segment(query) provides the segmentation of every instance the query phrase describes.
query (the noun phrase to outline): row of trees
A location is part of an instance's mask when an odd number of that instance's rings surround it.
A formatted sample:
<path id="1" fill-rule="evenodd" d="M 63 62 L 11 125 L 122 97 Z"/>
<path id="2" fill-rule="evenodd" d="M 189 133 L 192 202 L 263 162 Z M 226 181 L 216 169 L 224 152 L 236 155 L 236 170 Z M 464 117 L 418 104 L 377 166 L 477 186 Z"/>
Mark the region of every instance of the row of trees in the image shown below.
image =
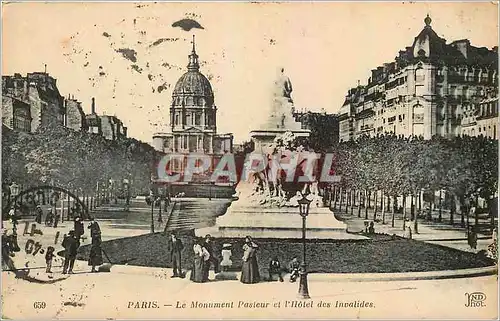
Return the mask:
<path id="1" fill-rule="evenodd" d="M 366 136 L 354 141 L 342 143 L 335 147 L 321 150 L 324 152 L 333 152 L 335 156 L 335 172 L 342 177 L 341 182 L 333 186 L 335 202 L 349 199 L 349 204 L 354 204 L 358 198 L 363 204 L 365 209 L 365 217 L 368 218 L 368 209 L 370 200 L 374 200 L 381 207 L 375 206 L 374 218 L 380 218 L 385 224 L 387 220 L 386 213 L 392 212 L 391 222 L 394 227 L 394 210 L 401 205 L 406 216 L 406 207 L 411 208 L 411 217 L 414 221 L 414 230 L 418 231 L 416 210 L 421 208 L 422 193 L 427 193 L 433 200 L 435 191 L 443 191 L 451 199 L 450 212 L 450 220 L 452 224 L 458 210 L 461 214 L 462 225 L 469 207 L 477 203 L 478 197 L 484 198 L 488 204 L 492 220 L 494 213 L 493 202 L 496 195 L 498 183 L 498 141 L 483 137 L 456 137 L 449 139 L 437 136 L 428 141 L 418 137 L 403 138 L 392 134 L 370 137 Z M 402 196 L 403 204 L 397 204 L 397 198 Z M 358 215 L 362 217 L 361 206 L 358 206 Z M 406 199 L 411 199 L 411 204 L 406 204 Z"/>
<path id="2" fill-rule="evenodd" d="M 79 189 L 88 196 L 96 191 L 97 181 L 107 185 L 110 180 L 120 183 L 125 179 L 129 181 L 132 188 L 138 192 L 147 192 L 150 185 L 151 172 L 158 156 L 155 150 L 150 146 L 137 140 L 129 138 L 114 141 L 110 141 L 99 135 L 62 128 L 39 128 L 36 133 L 26 133 L 8 130 L 4 127 L 2 138 L 2 175 L 4 183 L 15 182 L 26 187 L 44 184 L 53 184 L 70 190 Z"/>

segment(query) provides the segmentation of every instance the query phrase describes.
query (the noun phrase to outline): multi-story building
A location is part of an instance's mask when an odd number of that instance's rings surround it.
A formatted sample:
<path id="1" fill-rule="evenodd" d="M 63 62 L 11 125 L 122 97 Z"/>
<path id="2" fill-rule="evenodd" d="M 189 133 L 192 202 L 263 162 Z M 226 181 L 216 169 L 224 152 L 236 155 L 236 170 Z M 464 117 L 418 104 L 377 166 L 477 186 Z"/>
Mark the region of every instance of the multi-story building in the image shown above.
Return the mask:
<path id="1" fill-rule="evenodd" d="M 177 82 L 173 91 L 170 112 L 170 131 L 165 133 L 156 133 L 153 137 L 153 146 L 159 151 L 167 153 L 176 153 L 185 154 L 190 152 L 194 152 L 215 155 L 221 155 L 227 152 L 232 152 L 233 148 L 233 134 L 217 134 L 217 108 L 214 102 L 214 96 L 210 82 L 199 70 L 200 68 L 193 38 L 193 44 L 192 51 L 189 57 L 188 71 L 181 76 Z"/>
<path id="2" fill-rule="evenodd" d="M 438 36 L 431 26 L 431 19 L 428 15 L 424 20 L 425 26 L 411 45 L 400 52 L 395 61 L 373 69 L 367 84 L 349 90 L 344 103 L 339 112 L 340 130 L 340 140 L 345 141 L 365 134 L 372 135 L 390 133 L 406 136 L 423 136 L 426 140 L 435 135 L 452 136 L 463 134 L 463 127 L 469 126 L 470 120 L 463 121 L 472 109 L 486 97 L 486 92 L 498 87 L 498 46 L 492 49 L 473 47 L 468 40 L 458 40 L 446 45 L 446 40 Z"/>
<path id="3" fill-rule="evenodd" d="M 66 98 L 64 102 L 65 110 L 65 125 L 66 127 L 76 131 L 88 131 L 88 128 L 85 114 L 83 110 L 81 102 L 77 101 L 75 98 L 70 96 L 71 97 Z"/>
<path id="4" fill-rule="evenodd" d="M 85 116 L 85 120 L 88 132 L 100 135 L 109 140 L 116 140 L 127 137 L 127 127 L 125 127 L 122 121 L 118 117 L 109 115 L 98 115 L 96 112 L 95 99 L 93 96 L 91 106 L 91 113 Z"/>
<path id="5" fill-rule="evenodd" d="M 8 128 L 13 130 L 27 132 L 31 132 L 31 125 L 32 121 L 30 105 L 19 99 L 9 96 L 4 95 L 2 98 L 2 124 Z"/>
<path id="6" fill-rule="evenodd" d="M 12 76 L 2 76 L 2 109 L 5 116 L 3 119 L 6 126 L 14 129 L 13 123 L 15 117 L 18 121 L 18 125 L 22 122 L 21 126 L 25 131 L 27 128 L 26 121 L 30 118 L 30 132 L 34 132 L 41 126 L 63 126 L 65 116 L 64 99 L 60 94 L 56 84 L 56 80 L 46 72 L 36 72 L 34 73 L 29 73 L 24 77 L 17 73 Z M 29 105 L 29 114 L 26 110 L 25 105 Z M 7 116 L 16 114 L 16 117 Z"/>
<path id="7" fill-rule="evenodd" d="M 497 129 L 498 121 L 498 90 L 496 89 L 487 93 L 485 98 L 476 104 L 467 109 L 464 113 L 464 117 L 462 120 L 462 135 L 475 136 L 480 136 L 480 135 L 495 139 L 498 139 Z"/>

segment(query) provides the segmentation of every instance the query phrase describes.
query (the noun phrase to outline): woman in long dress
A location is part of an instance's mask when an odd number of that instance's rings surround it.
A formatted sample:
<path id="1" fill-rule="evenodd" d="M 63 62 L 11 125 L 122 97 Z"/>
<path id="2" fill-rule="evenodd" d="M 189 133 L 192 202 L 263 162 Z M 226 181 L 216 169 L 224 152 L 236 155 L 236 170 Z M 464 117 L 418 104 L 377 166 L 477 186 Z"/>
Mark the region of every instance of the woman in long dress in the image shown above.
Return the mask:
<path id="1" fill-rule="evenodd" d="M 204 272 L 205 270 L 204 268 L 207 260 L 209 259 L 209 254 L 207 250 L 202 246 L 203 242 L 202 238 L 197 238 L 193 247 L 194 254 L 194 258 L 193 265 L 190 277 L 190 280 L 194 282 L 201 283 L 206 282 L 207 278 Z"/>
<path id="2" fill-rule="evenodd" d="M 95 234 L 92 238 L 92 240 L 89 258 L 88 263 L 88 265 L 92 267 L 91 272 L 97 272 L 96 267 L 102 265 L 103 263 L 102 251 L 101 244 L 102 243 L 101 236 L 100 234 Z"/>
<path id="3" fill-rule="evenodd" d="M 257 261 L 256 252 L 258 249 L 258 244 L 254 243 L 251 237 L 247 236 L 245 240 L 245 244 L 243 246 L 244 253 L 243 257 L 243 261 L 241 277 L 241 282 L 247 284 L 257 283 L 260 282 L 260 277 L 258 265 Z"/>

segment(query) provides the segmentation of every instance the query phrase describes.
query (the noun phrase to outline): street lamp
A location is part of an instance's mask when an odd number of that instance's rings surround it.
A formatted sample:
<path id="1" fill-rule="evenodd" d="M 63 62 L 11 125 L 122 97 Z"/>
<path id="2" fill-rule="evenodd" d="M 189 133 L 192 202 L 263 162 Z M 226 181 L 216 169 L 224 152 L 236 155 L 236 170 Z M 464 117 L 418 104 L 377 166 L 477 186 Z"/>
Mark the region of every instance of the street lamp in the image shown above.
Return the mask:
<path id="1" fill-rule="evenodd" d="M 13 198 L 14 200 L 16 196 L 19 195 L 20 189 L 19 185 L 15 183 L 12 183 L 9 188 L 10 188 L 11 196 L 12 194 Z"/>
<path id="2" fill-rule="evenodd" d="M 14 201 L 13 208 L 12 217 L 9 218 L 12 219 L 13 225 L 13 234 L 16 235 L 17 235 L 16 230 L 17 232 L 17 227 L 16 208 L 16 198 L 19 194 L 20 193 L 20 189 L 19 185 L 14 182 L 10 186 L 10 191 Z"/>
<path id="3" fill-rule="evenodd" d="M 300 298 L 305 299 L 310 299 L 308 288 L 307 276 L 306 263 L 306 219 L 309 213 L 309 209 L 311 201 L 307 196 L 309 195 L 303 195 L 303 197 L 298 200 L 299 208 L 299 212 L 302 218 L 302 231 L 303 253 L 303 257 L 301 265 L 300 276 L 299 288 L 298 293 Z"/>

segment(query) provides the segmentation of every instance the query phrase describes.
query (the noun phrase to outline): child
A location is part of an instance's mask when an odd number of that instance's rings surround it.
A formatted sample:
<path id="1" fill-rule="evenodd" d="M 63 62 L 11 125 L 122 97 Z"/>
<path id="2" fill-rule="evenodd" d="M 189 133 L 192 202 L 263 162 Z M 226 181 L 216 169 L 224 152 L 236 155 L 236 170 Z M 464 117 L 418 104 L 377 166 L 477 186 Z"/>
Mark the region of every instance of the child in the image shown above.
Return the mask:
<path id="1" fill-rule="evenodd" d="M 50 245 L 47 249 L 47 251 L 45 257 L 47 267 L 46 269 L 46 273 L 52 273 L 51 270 L 53 258 L 55 256 L 54 254 L 55 248 L 51 246 Z"/>
<path id="2" fill-rule="evenodd" d="M 289 266 L 290 278 L 290 282 L 295 282 L 299 274 L 300 263 L 296 257 L 293 257 L 292 261 L 290 261 Z"/>
<path id="3" fill-rule="evenodd" d="M 282 272 L 280 263 L 277 257 L 275 255 L 270 262 L 269 265 L 269 281 L 272 281 L 272 277 L 274 274 L 278 274 L 279 279 L 280 283 L 284 281 L 281 274 Z"/>
<path id="4" fill-rule="evenodd" d="M 228 268 L 232 266 L 232 260 L 230 259 L 232 254 L 231 249 L 231 244 L 225 243 L 222 248 L 221 254 L 223 259 L 222 260 L 220 264 L 221 268 L 222 266 L 222 271 L 224 272 L 228 270 Z"/>

